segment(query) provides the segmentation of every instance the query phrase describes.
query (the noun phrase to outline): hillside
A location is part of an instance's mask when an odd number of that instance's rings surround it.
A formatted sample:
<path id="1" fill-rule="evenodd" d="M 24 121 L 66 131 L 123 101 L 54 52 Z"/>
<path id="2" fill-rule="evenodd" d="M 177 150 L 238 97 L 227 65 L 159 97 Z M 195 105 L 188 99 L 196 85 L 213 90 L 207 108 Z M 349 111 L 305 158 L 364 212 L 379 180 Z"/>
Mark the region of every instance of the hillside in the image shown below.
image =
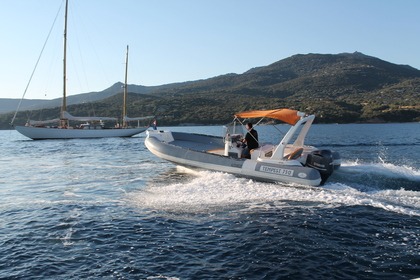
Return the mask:
<path id="1" fill-rule="evenodd" d="M 293 108 L 318 115 L 316 121 L 324 123 L 375 122 L 399 122 L 420 121 L 420 71 L 407 65 L 398 65 L 356 52 L 357 53 L 295 55 L 266 66 L 254 68 L 242 74 L 227 74 L 203 80 L 153 87 L 129 86 L 129 115 L 137 116 L 154 114 L 158 116 L 160 125 L 176 125 L 181 123 L 219 124 L 228 122 L 234 113 L 244 110 L 286 107 Z M 72 105 L 67 110 L 74 115 L 92 115 L 92 110 L 98 115 L 119 116 L 121 103 L 121 84 L 117 83 L 110 88 L 98 93 L 97 96 L 107 96 L 107 98 L 86 104 Z M 43 118 L 57 117 L 59 108 L 31 112 L 31 119 L 41 115 Z M 9 114 L 2 114 L 0 118 L 0 128 L 7 128 L 11 118 Z M 16 123 L 24 122 L 29 112 L 21 112 Z"/>
<path id="2" fill-rule="evenodd" d="M 114 95 L 118 93 L 122 92 L 123 83 L 119 82 L 104 90 L 99 92 L 95 92 L 83 93 L 67 97 L 67 104 L 69 105 L 93 102 L 99 101 Z M 53 108 L 61 105 L 62 99 L 60 98 L 50 100 L 38 99 L 23 99 L 20 108 L 21 111 L 30 110 L 44 109 L 49 108 Z M 149 87 L 138 85 L 128 85 L 128 90 L 133 93 L 142 94 L 146 94 L 151 93 L 155 91 L 163 90 L 167 88 L 176 88 L 183 85 L 188 83 L 178 83 L 176 84 L 171 84 L 159 86 L 153 86 Z M 0 98 L 0 114 L 5 113 L 15 112 L 21 99 L 10 99 Z"/>

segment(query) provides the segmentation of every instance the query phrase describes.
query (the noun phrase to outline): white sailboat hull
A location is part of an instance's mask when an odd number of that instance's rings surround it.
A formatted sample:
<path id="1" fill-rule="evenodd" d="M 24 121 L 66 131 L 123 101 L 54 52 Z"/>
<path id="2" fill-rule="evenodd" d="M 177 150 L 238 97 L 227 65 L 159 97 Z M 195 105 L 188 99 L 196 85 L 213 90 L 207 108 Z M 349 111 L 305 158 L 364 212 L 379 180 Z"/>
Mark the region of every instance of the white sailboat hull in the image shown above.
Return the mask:
<path id="1" fill-rule="evenodd" d="M 145 131 L 148 128 L 144 127 L 132 128 L 108 129 L 72 129 L 50 128 L 41 127 L 23 126 L 15 126 L 16 130 L 25 136 L 34 140 L 51 139 L 62 139 L 85 138 L 96 138 L 119 137 L 130 137 Z"/>
<path id="2" fill-rule="evenodd" d="M 126 128 L 127 126 L 126 104 L 127 90 L 127 77 L 128 55 L 128 47 L 127 45 L 125 80 L 123 107 L 123 117 L 122 128 L 104 128 L 102 121 L 117 121 L 117 118 L 109 117 L 79 117 L 73 116 L 66 111 L 67 102 L 66 101 L 66 76 L 67 28 L 68 0 L 66 0 L 65 8 L 64 41 L 63 64 L 63 96 L 60 117 L 52 120 L 44 121 L 34 121 L 28 120 L 27 125 L 23 126 L 14 126 L 17 131 L 25 136 L 34 140 L 49 139 L 61 139 L 84 138 L 97 138 L 120 137 L 130 137 L 145 131 L 147 127 Z M 68 121 L 88 122 L 87 123 L 80 125 L 79 128 L 71 128 Z M 44 127 L 48 123 L 53 123 L 67 128 L 49 127 Z M 140 120 L 154 118 L 151 116 L 138 118 L 131 118 L 131 120 Z M 13 124 L 17 111 L 16 112 L 11 123 Z M 91 126 L 90 122 L 94 123 Z M 117 122 L 116 125 L 121 124 Z"/>

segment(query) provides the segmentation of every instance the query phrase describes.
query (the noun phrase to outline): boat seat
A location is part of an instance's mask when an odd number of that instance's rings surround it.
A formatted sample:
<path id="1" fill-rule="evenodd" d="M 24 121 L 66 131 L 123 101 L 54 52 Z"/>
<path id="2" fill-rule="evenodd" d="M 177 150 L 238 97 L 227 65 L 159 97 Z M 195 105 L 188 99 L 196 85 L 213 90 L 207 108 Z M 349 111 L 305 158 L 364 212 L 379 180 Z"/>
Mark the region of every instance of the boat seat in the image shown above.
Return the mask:
<path id="1" fill-rule="evenodd" d="M 274 146 L 271 144 L 261 144 L 258 149 L 259 153 L 259 157 L 271 157 L 273 153 L 274 149 Z"/>
<path id="2" fill-rule="evenodd" d="M 302 155 L 304 149 L 303 148 L 299 148 L 295 150 L 289 154 L 284 157 L 288 159 L 289 160 L 294 160 L 298 158 Z"/>

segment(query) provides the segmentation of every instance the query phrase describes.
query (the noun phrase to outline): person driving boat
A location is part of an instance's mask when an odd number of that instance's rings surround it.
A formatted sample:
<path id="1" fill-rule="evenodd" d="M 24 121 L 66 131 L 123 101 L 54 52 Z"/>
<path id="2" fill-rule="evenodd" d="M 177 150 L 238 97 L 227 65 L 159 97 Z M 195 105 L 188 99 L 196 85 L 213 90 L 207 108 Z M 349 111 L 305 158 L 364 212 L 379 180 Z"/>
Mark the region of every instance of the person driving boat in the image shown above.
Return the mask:
<path id="1" fill-rule="evenodd" d="M 244 139 L 242 139 L 242 143 L 246 145 L 243 150 L 242 153 L 242 158 L 246 158 L 250 159 L 251 158 L 250 151 L 259 147 L 258 138 L 258 132 L 253 128 L 253 124 L 249 121 L 246 125 L 246 128 L 248 131 Z"/>

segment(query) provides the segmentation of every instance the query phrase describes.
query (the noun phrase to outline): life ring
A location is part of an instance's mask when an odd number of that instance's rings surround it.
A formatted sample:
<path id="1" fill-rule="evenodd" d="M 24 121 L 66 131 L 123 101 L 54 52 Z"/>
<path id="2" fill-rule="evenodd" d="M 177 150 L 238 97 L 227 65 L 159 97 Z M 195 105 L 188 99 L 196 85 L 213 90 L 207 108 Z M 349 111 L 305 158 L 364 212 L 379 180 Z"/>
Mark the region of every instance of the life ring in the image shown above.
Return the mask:
<path id="1" fill-rule="evenodd" d="M 303 148 L 299 148 L 295 150 L 287 156 L 287 159 L 290 160 L 294 160 L 298 158 L 302 155 L 304 149 Z"/>

